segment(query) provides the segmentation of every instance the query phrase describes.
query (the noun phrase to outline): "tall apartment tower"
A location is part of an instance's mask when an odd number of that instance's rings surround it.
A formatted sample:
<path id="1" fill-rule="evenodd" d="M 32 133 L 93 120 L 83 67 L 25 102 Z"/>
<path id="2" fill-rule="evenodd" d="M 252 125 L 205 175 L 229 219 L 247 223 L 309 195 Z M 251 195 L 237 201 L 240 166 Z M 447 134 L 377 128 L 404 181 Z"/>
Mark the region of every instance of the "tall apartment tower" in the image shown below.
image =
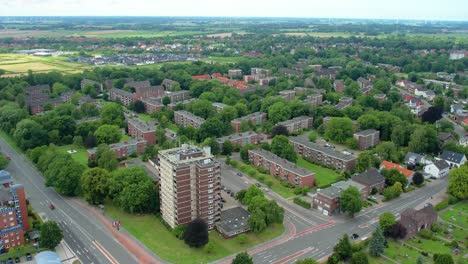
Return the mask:
<path id="1" fill-rule="evenodd" d="M 182 147 L 160 151 L 158 157 L 160 180 L 160 192 L 161 212 L 164 220 L 173 228 L 179 225 L 188 223 L 197 218 L 202 218 L 207 222 L 209 229 L 214 229 L 216 221 L 220 219 L 221 188 L 220 165 L 214 158 L 210 151 L 210 147 L 202 148 L 184 144 Z"/>

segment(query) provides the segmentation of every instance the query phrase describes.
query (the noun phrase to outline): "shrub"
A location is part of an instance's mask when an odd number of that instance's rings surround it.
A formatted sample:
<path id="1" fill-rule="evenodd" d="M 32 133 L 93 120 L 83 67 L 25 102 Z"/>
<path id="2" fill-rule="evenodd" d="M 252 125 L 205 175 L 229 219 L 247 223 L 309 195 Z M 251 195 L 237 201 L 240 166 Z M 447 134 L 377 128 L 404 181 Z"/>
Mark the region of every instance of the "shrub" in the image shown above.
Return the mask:
<path id="1" fill-rule="evenodd" d="M 444 199 L 444 200 L 436 204 L 434 208 L 435 208 L 435 210 L 439 211 L 444 209 L 448 207 L 449 205 L 449 199 Z"/>
<path id="2" fill-rule="evenodd" d="M 305 208 L 309 209 L 311 208 L 311 204 L 308 202 L 298 197 L 295 197 L 294 199 L 294 203 L 295 203 Z"/>
<path id="3" fill-rule="evenodd" d="M 424 251 L 423 251 L 420 253 L 424 256 L 428 256 L 428 253 Z"/>
<path id="4" fill-rule="evenodd" d="M 450 195 L 448 199 L 448 204 L 450 205 L 454 204 L 458 202 L 458 199 L 455 197 Z"/>
<path id="5" fill-rule="evenodd" d="M 274 185 L 274 182 L 270 180 L 268 180 L 264 183 L 270 188 Z"/>
<path id="6" fill-rule="evenodd" d="M 246 243 L 247 241 L 247 235 L 243 234 L 239 234 L 236 238 L 237 242 L 242 245 Z"/>
<path id="7" fill-rule="evenodd" d="M 182 240 L 184 237 L 184 233 L 186 226 L 184 225 L 180 225 L 176 227 L 171 231 L 174 236 L 180 240 Z"/>
<path id="8" fill-rule="evenodd" d="M 431 230 L 427 229 L 423 229 L 418 232 L 419 236 L 421 236 L 423 238 L 433 240 L 435 238 L 434 235 L 434 234 Z"/>
<path id="9" fill-rule="evenodd" d="M 443 232 L 443 228 L 441 224 L 442 223 L 436 222 L 434 222 L 431 226 L 431 231 L 436 232 L 434 233 L 439 233 Z"/>
<path id="10" fill-rule="evenodd" d="M 258 175 L 258 180 L 263 183 L 264 183 L 265 179 L 265 176 L 264 175 L 260 175 L 259 177 Z"/>

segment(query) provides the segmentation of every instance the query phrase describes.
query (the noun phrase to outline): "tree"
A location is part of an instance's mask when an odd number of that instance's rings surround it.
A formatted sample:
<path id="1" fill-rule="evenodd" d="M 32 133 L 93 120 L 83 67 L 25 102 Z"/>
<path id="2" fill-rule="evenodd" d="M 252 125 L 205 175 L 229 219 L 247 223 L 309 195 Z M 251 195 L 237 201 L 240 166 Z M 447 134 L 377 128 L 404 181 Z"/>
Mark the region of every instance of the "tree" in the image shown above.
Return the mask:
<path id="1" fill-rule="evenodd" d="M 113 150 L 111 150 L 109 146 L 105 144 L 100 144 L 97 148 L 95 155 L 95 158 L 97 166 L 101 168 L 105 169 L 108 171 L 113 171 L 117 169 L 118 163 L 117 159 Z"/>
<path id="2" fill-rule="evenodd" d="M 314 142 L 314 144 L 317 139 L 317 137 L 318 137 L 316 132 L 313 131 L 309 133 L 308 138 L 310 142 Z"/>
<path id="3" fill-rule="evenodd" d="M 449 181 L 447 191 L 450 194 L 460 200 L 467 199 L 468 197 L 468 165 L 464 165 L 459 168 L 452 169 L 449 173 Z"/>
<path id="4" fill-rule="evenodd" d="M 142 101 L 138 100 L 133 104 L 133 110 L 137 113 L 144 113 L 146 109 L 145 106 L 145 105 Z"/>
<path id="5" fill-rule="evenodd" d="M 432 106 L 430 107 L 429 107 L 427 111 L 426 111 L 422 114 L 421 118 L 423 122 L 427 122 L 431 124 L 435 123 L 438 120 L 442 118 L 443 108 L 444 107 L 438 106 Z"/>
<path id="6" fill-rule="evenodd" d="M 116 103 L 110 102 L 103 106 L 100 112 L 100 114 L 102 119 L 102 123 L 105 124 L 112 125 L 116 125 L 120 127 L 123 126 L 124 120 L 123 109 L 120 105 Z"/>
<path id="7" fill-rule="evenodd" d="M 257 146 L 252 144 L 248 144 L 244 146 L 243 146 L 240 151 L 240 155 L 241 159 L 245 162 L 247 162 L 249 161 L 248 154 L 248 150 L 255 149 L 257 148 Z"/>
<path id="8" fill-rule="evenodd" d="M 247 190 L 242 200 L 242 203 L 246 205 L 250 205 L 252 201 L 255 197 L 259 196 L 263 197 L 264 195 L 262 191 L 256 186 L 255 185 L 251 185 Z"/>
<path id="9" fill-rule="evenodd" d="M 376 147 L 376 152 L 382 160 L 388 160 L 393 161 L 395 162 L 399 160 L 397 146 L 392 142 L 383 142 Z"/>
<path id="10" fill-rule="evenodd" d="M 218 118 L 214 117 L 210 117 L 201 125 L 198 134 L 199 141 L 203 141 L 207 138 L 212 137 L 216 138 L 221 136 L 223 134 L 225 126 Z"/>
<path id="11" fill-rule="evenodd" d="M 381 255 L 384 251 L 386 242 L 382 232 L 382 228 L 378 227 L 377 228 L 373 233 L 371 238 L 370 243 L 369 251 L 372 256 L 377 257 Z"/>
<path id="12" fill-rule="evenodd" d="M 351 119 L 350 119 L 346 117 L 342 118 L 334 117 L 329 120 L 326 126 L 325 131 L 325 137 L 335 142 L 340 143 L 344 143 L 347 139 L 352 137 L 354 132 L 354 126 Z"/>
<path id="13" fill-rule="evenodd" d="M 275 154 L 282 158 L 286 159 L 294 163 L 297 161 L 297 154 L 294 149 L 292 145 L 289 144 L 289 141 L 287 137 L 282 135 L 280 135 L 274 137 L 271 144 L 271 151 Z"/>
<path id="14" fill-rule="evenodd" d="M 390 212 L 384 212 L 379 218 L 379 223 L 381 228 L 385 235 L 388 235 L 392 226 L 396 224 L 397 222 L 397 221 L 394 215 Z"/>
<path id="15" fill-rule="evenodd" d="M 412 179 L 413 184 L 417 186 L 422 185 L 420 184 L 424 183 L 424 178 L 422 174 L 423 173 L 417 172 L 415 172 Z"/>
<path id="16" fill-rule="evenodd" d="M 394 198 L 399 197 L 400 195 L 403 191 L 402 184 L 399 182 L 395 182 L 394 185 L 391 186 L 384 189 L 383 193 L 384 197 L 386 200 L 390 200 Z"/>
<path id="17" fill-rule="evenodd" d="M 96 98 L 99 93 L 99 89 L 98 85 L 90 83 L 86 83 L 88 84 L 85 84 L 82 90 L 83 93 L 88 95 L 92 97 L 92 98 Z"/>
<path id="18" fill-rule="evenodd" d="M 41 237 L 40 238 L 40 243 L 41 247 L 47 248 L 50 249 L 54 249 L 60 242 L 63 238 L 63 234 L 56 222 L 51 221 L 47 221 L 41 225 L 40 230 Z"/>
<path id="19" fill-rule="evenodd" d="M 4 170 L 7 166 L 9 162 L 9 160 L 7 160 L 1 153 L 0 155 L 0 170 Z"/>
<path id="20" fill-rule="evenodd" d="M 268 109 L 268 116 L 272 124 L 277 124 L 276 123 L 290 119 L 291 115 L 291 109 L 283 102 L 278 102 L 271 105 Z"/>
<path id="21" fill-rule="evenodd" d="M 43 127 L 43 126 L 36 122 L 30 119 L 23 119 L 17 124 L 16 129 L 13 135 L 13 137 L 18 146 L 23 150 L 35 148 L 35 147 L 47 144 L 48 137 L 47 132 Z"/>
<path id="22" fill-rule="evenodd" d="M 369 262 L 367 254 L 361 251 L 360 251 L 353 254 L 351 259 L 350 264 L 368 264 Z"/>
<path id="23" fill-rule="evenodd" d="M 232 152 L 234 147 L 233 146 L 232 142 L 228 140 L 226 140 L 223 144 L 222 150 L 222 154 L 225 155 L 231 155 Z"/>
<path id="24" fill-rule="evenodd" d="M 184 239 L 185 243 L 191 247 L 199 248 L 207 244 L 208 242 L 208 226 L 206 222 L 202 219 L 201 218 L 197 218 L 190 222 L 187 226 L 184 233 Z"/>
<path id="25" fill-rule="evenodd" d="M 405 227 L 399 222 L 397 223 L 391 227 L 390 232 L 390 236 L 395 239 L 402 239 L 406 237 L 407 231 Z"/>
<path id="26" fill-rule="evenodd" d="M 81 178 L 81 186 L 85 200 L 92 204 L 97 205 L 102 204 L 107 195 L 109 191 L 109 184 L 110 174 L 106 170 L 99 168 L 93 168 L 84 172 Z"/>
<path id="27" fill-rule="evenodd" d="M 336 253 L 339 259 L 345 261 L 349 259 L 352 255 L 352 247 L 347 234 L 344 234 L 343 236 L 335 246 L 333 250 L 334 253 Z"/>
<path id="28" fill-rule="evenodd" d="M 299 260 L 294 263 L 296 264 L 315 264 L 319 263 L 315 260 L 311 258 L 307 258 L 305 259 Z"/>
<path id="29" fill-rule="evenodd" d="M 406 186 L 408 183 L 408 181 L 406 177 L 399 171 L 395 169 L 389 169 L 391 170 L 386 169 L 382 169 L 381 172 L 385 179 L 385 182 L 387 186 L 391 186 L 395 184 L 397 182 L 401 183 L 402 186 Z"/>
<path id="30" fill-rule="evenodd" d="M 439 143 L 437 130 L 431 125 L 421 126 L 417 127 L 411 135 L 410 140 L 408 146 L 410 151 L 417 153 L 436 153 L 439 149 Z"/>
<path id="31" fill-rule="evenodd" d="M 451 255 L 449 254 L 434 254 L 433 256 L 434 264 L 454 264 L 454 261 Z"/>
<path id="32" fill-rule="evenodd" d="M 352 218 L 356 212 L 357 214 L 362 208 L 361 194 L 357 188 L 353 186 L 350 186 L 345 190 L 341 193 L 340 202 L 342 211 L 345 212 L 349 213 L 349 214 Z"/>
<path id="33" fill-rule="evenodd" d="M 118 126 L 114 125 L 103 125 L 98 127 L 94 134 L 99 145 L 100 144 L 110 144 L 115 143 L 119 141 L 122 135 Z"/>
<path id="34" fill-rule="evenodd" d="M 248 239 L 247 235 L 245 234 L 239 234 L 236 238 L 237 242 L 242 245 L 246 243 Z"/>
<path id="35" fill-rule="evenodd" d="M 359 172 L 363 172 L 372 167 L 376 167 L 374 166 L 379 163 L 378 158 L 373 155 L 372 152 L 368 151 L 362 151 L 358 156 L 356 163 L 356 172 L 361 173 Z"/>
<path id="36" fill-rule="evenodd" d="M 261 209 L 258 208 L 253 211 L 252 211 L 250 216 L 248 220 L 249 226 L 252 231 L 256 233 L 260 233 L 264 231 L 267 227 L 266 220 L 265 222 L 265 217 L 266 217 L 264 213 Z"/>
<path id="37" fill-rule="evenodd" d="M 171 101 L 170 97 L 166 96 L 164 96 L 162 100 L 163 105 L 166 106 L 170 104 L 171 102 Z"/>
<path id="38" fill-rule="evenodd" d="M 249 256 L 246 252 L 242 252 L 237 254 L 231 263 L 232 264 L 254 264 L 253 259 L 253 258 Z"/>
<path id="39" fill-rule="evenodd" d="M 71 158 L 71 156 L 67 154 L 58 154 L 54 152 L 51 152 L 50 158 L 48 161 L 48 165 L 45 169 L 44 175 L 46 180 L 46 186 L 50 186 L 54 187 L 56 191 L 63 195 L 72 196 L 79 194 L 80 190 L 80 179 L 85 167 Z M 40 159 L 38 164 L 42 164 Z"/>
<path id="40" fill-rule="evenodd" d="M 272 132 L 272 136 L 274 137 L 278 135 L 280 135 L 289 136 L 289 132 L 285 126 L 281 125 L 276 125 L 278 126 L 273 127 Z"/>

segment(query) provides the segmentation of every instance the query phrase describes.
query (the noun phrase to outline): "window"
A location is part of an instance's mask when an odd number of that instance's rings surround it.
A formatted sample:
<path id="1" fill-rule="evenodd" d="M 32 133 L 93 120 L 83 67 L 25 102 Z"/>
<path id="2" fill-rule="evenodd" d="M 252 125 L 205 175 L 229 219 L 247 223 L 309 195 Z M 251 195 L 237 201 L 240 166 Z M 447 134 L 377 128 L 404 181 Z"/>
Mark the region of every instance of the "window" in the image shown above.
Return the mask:
<path id="1" fill-rule="evenodd" d="M 12 221 L 15 219 L 12 217 L 10 217 L 9 220 Z"/>
<path id="2" fill-rule="evenodd" d="M 212 189 L 208 189 L 208 193 L 213 193 L 213 190 Z"/>
<path id="3" fill-rule="evenodd" d="M 7 214 L 12 215 L 14 213 L 11 211 Z"/>
<path id="4" fill-rule="evenodd" d="M 212 209 L 213 209 L 213 206 L 211 205 L 207 208 Z"/>
<path id="5" fill-rule="evenodd" d="M 213 219 L 213 216 L 209 216 L 208 218 L 209 220 Z"/>
<path id="6" fill-rule="evenodd" d="M 213 184 L 209 184 L 208 187 L 209 188 L 213 188 Z"/>
<path id="7" fill-rule="evenodd" d="M 208 213 L 209 214 L 213 214 L 213 210 L 209 210 Z"/>
<path id="8" fill-rule="evenodd" d="M 208 182 L 211 183 L 213 182 L 213 179 L 209 179 Z"/>
<path id="9" fill-rule="evenodd" d="M 209 195 L 208 198 L 209 199 L 213 199 L 213 195 Z"/>
<path id="10" fill-rule="evenodd" d="M 213 168 L 208 168 L 208 171 L 211 172 L 213 171 Z"/>
<path id="11" fill-rule="evenodd" d="M 212 204 L 213 202 L 213 200 L 208 200 L 208 204 Z"/>

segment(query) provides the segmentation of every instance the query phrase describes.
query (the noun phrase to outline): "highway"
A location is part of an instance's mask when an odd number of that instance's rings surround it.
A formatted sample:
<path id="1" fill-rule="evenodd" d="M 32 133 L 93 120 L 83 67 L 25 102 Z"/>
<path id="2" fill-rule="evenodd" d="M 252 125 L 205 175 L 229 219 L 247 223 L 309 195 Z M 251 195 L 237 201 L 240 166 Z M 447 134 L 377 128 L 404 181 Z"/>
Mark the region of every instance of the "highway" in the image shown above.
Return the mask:
<path id="1" fill-rule="evenodd" d="M 63 197 L 56 193 L 53 188 L 45 187 L 43 177 L 28 158 L 12 149 L 1 137 L 0 139 L 0 146 L 3 153 L 11 157 L 11 161 L 7 169 L 13 176 L 17 183 L 23 184 L 25 188 L 27 197 L 33 207 L 43 219 L 55 221 L 59 224 L 64 233 L 64 239 L 72 250 L 83 263 L 99 263 L 106 264 L 127 263 L 129 264 L 138 263 L 135 257 L 130 253 L 108 233 L 103 225 L 96 219 L 86 211 L 78 207 L 69 199 Z M 55 211 L 49 208 L 50 203 L 55 204 Z"/>
<path id="2" fill-rule="evenodd" d="M 279 244 L 259 250 L 252 250 L 248 252 L 252 254 L 255 263 L 294 263 L 297 259 L 309 258 L 320 259 L 331 254 L 334 246 L 344 233 L 350 235 L 354 233 L 358 234 L 360 238 L 369 237 L 378 223 L 378 217 L 385 212 L 391 212 L 397 216 L 407 208 L 414 208 L 420 205 L 433 196 L 446 188 L 447 184 L 447 179 L 430 182 L 426 186 L 404 194 L 400 197 L 390 202 L 381 203 L 365 209 L 353 218 L 344 215 L 332 216 L 325 216 L 313 209 L 305 209 L 282 197 L 271 191 L 264 193 L 270 199 L 275 199 L 285 210 L 285 221 L 293 224 L 296 230 L 296 234 L 288 240 Z M 222 174 L 222 184 L 236 193 L 241 189 L 245 189 L 256 182 L 255 180 L 245 175 L 241 177 L 237 176 L 238 171 L 230 166 L 225 165 L 223 160 L 219 159 L 223 165 Z M 220 260 L 219 263 L 227 263 Z"/>

